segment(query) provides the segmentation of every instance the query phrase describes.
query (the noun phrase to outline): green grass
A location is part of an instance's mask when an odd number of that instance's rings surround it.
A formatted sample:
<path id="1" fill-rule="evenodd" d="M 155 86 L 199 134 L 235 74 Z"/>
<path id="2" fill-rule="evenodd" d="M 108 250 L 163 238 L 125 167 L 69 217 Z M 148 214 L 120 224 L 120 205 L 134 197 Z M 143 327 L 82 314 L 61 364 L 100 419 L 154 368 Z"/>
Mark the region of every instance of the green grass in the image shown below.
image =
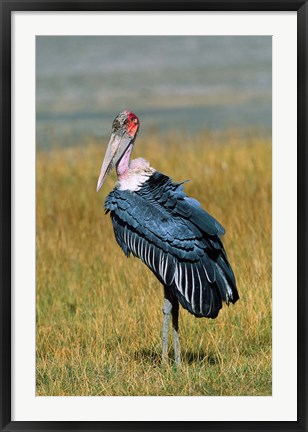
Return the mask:
<path id="1" fill-rule="evenodd" d="M 209 132 L 190 137 L 171 134 L 160 140 L 155 136 L 146 137 L 141 134 L 136 144 L 133 156 L 144 156 L 156 169 L 169 175 L 176 181 L 191 179 L 185 186 L 186 192 L 200 201 L 205 208 L 227 228 L 224 243 L 236 276 L 240 298 L 236 305 L 224 306 L 216 320 L 196 319 L 181 307 L 180 314 L 180 333 L 183 362 L 177 369 L 172 362 L 172 343 L 170 334 L 170 361 L 168 365 L 161 364 L 162 287 L 145 265 L 135 258 L 126 258 L 115 241 L 109 216 L 104 215 L 103 203 L 106 195 L 114 187 L 115 173 L 109 177 L 100 194 L 95 193 L 96 184 L 106 144 L 90 141 L 77 148 L 55 149 L 49 153 L 37 152 L 37 168 L 36 305 L 37 318 L 36 339 L 36 395 L 270 395 L 272 391 L 271 336 L 271 139 L 251 134 L 242 135 L 234 131 L 214 135 Z"/>

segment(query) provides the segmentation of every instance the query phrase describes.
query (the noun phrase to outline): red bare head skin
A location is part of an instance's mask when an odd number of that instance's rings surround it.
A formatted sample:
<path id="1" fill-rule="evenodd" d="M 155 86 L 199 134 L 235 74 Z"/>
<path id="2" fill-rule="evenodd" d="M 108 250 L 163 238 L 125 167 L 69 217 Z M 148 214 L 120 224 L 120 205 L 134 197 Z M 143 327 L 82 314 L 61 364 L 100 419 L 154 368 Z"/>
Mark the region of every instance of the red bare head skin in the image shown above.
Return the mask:
<path id="1" fill-rule="evenodd" d="M 140 125 L 138 117 L 133 113 L 127 110 L 125 110 L 122 112 L 126 115 L 127 119 L 127 127 L 126 125 L 127 134 L 132 137 L 134 137 L 137 133 Z"/>

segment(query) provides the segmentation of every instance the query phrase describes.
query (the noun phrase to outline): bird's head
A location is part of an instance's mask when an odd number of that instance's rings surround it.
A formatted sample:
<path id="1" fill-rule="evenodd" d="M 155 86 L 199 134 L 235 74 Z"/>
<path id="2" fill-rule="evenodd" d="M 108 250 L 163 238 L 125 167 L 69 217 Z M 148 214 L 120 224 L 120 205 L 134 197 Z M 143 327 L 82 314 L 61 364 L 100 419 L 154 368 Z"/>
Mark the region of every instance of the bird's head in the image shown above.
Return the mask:
<path id="1" fill-rule="evenodd" d="M 139 127 L 139 120 L 137 116 L 131 112 L 124 110 L 114 119 L 112 127 L 112 132 L 102 165 L 97 185 L 97 190 L 98 192 L 107 176 L 111 170 L 120 160 L 127 150 L 129 146 L 132 146 L 137 135 Z"/>

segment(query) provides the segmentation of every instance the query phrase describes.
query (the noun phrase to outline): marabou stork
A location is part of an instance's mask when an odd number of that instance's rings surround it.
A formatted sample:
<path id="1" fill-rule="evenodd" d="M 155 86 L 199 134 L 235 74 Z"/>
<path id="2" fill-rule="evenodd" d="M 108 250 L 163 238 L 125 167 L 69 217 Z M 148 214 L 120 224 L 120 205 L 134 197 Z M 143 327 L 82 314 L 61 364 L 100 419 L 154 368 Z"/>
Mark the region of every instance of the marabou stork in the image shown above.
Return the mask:
<path id="1" fill-rule="evenodd" d="M 181 363 L 178 327 L 179 303 L 192 314 L 198 317 L 216 318 L 222 306 L 222 301 L 235 303 L 239 298 L 234 275 L 221 240 L 224 230 L 221 224 L 203 209 L 198 201 L 184 194 L 182 183 L 174 183 L 170 178 L 151 167 L 147 161 L 141 158 L 130 161 L 130 157 L 139 127 L 139 119 L 134 113 L 125 110 L 116 117 L 112 126 L 112 133 L 102 165 L 97 185 L 98 192 L 112 168 L 116 168 L 118 181 L 115 188 L 107 197 L 105 203 L 106 213 L 110 212 L 115 238 L 127 257 L 131 254 L 141 259 L 154 274 L 164 287 L 164 294 L 162 340 L 162 358 L 167 359 L 168 330 L 170 318 L 172 314 L 175 363 Z"/>

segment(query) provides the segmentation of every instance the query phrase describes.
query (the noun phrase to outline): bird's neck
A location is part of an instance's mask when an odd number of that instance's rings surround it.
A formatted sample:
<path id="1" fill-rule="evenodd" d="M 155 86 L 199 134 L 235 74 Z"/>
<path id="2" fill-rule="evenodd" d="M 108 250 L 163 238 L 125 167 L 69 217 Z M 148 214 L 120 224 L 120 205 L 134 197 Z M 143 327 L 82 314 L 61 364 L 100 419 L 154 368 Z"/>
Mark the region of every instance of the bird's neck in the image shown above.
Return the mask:
<path id="1" fill-rule="evenodd" d="M 142 186 L 156 170 L 150 166 L 149 162 L 142 158 L 138 158 L 133 160 L 129 163 L 129 167 L 126 173 L 118 178 L 117 186 L 116 187 L 120 190 L 128 190 L 132 192 L 138 192 Z"/>
<path id="2" fill-rule="evenodd" d="M 130 157 L 133 146 L 133 144 L 131 143 L 125 152 L 122 157 L 117 164 L 116 167 L 117 176 L 119 180 L 126 178 L 129 173 L 129 165 Z"/>

